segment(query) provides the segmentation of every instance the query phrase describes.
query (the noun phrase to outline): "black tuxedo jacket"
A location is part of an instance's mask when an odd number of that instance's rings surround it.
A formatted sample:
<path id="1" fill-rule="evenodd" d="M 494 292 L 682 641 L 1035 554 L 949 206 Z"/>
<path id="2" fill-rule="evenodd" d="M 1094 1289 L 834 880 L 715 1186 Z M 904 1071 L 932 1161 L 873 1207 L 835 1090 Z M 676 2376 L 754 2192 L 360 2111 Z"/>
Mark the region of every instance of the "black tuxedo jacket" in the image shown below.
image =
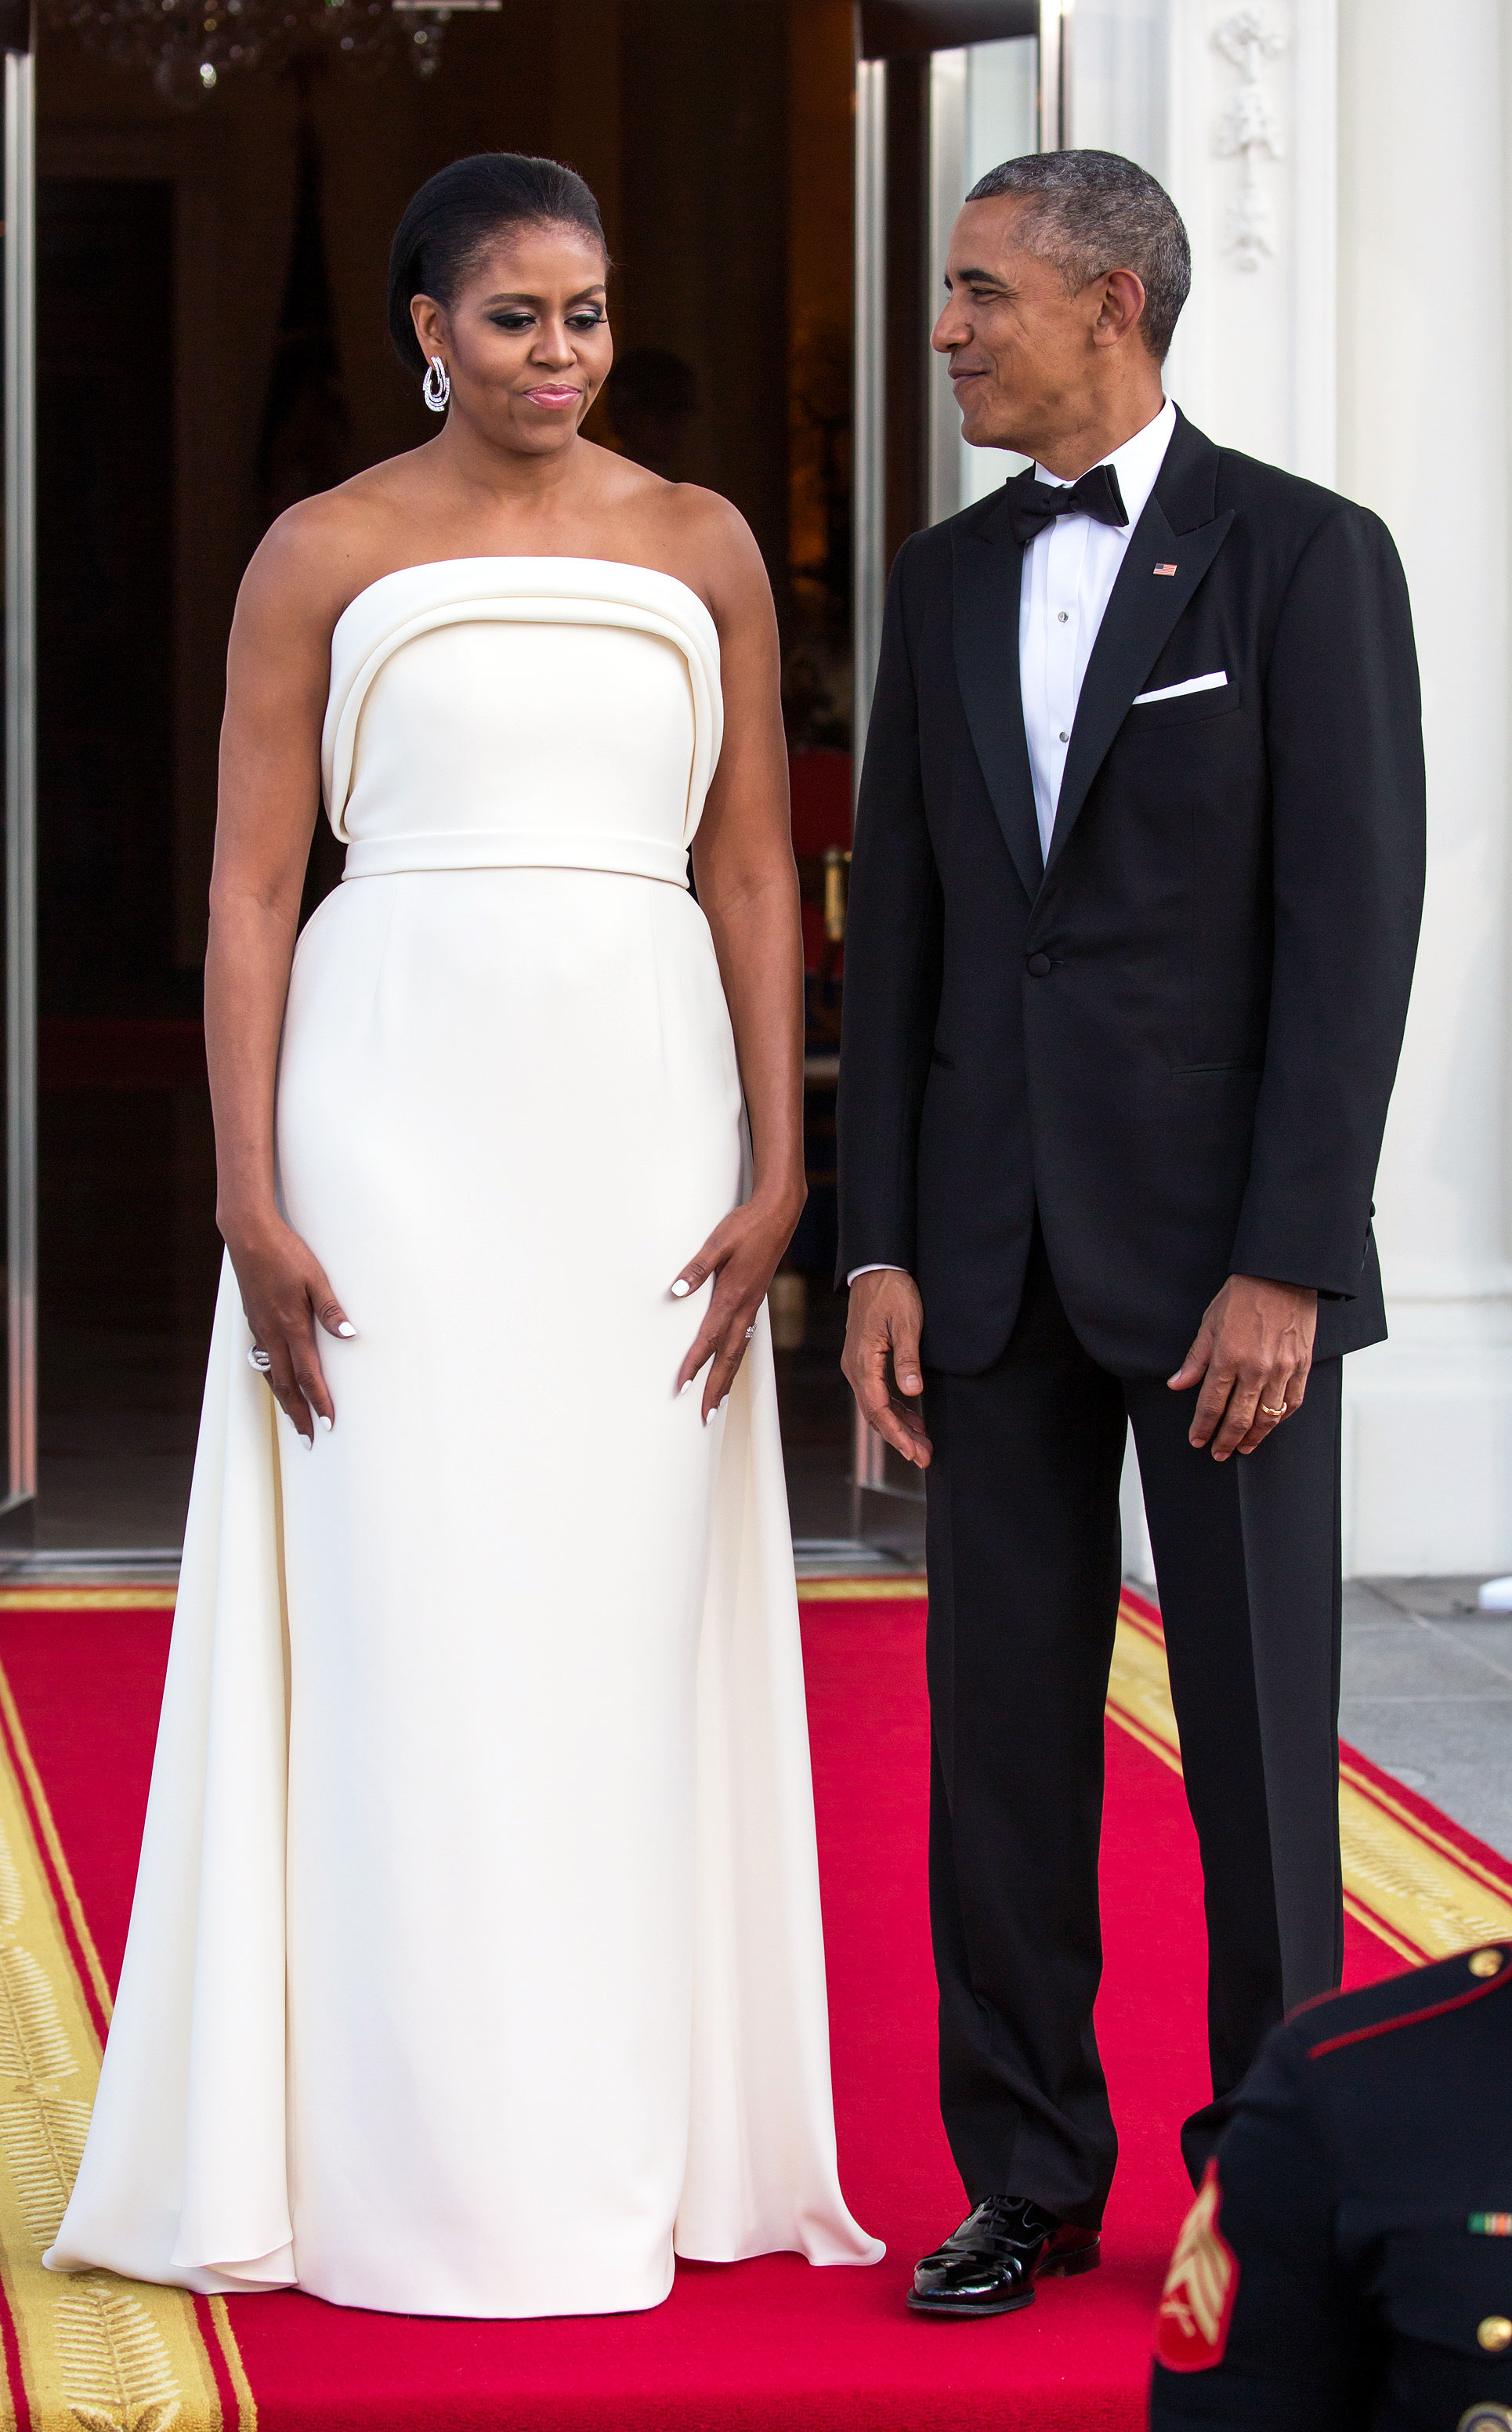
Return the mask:
<path id="1" fill-rule="evenodd" d="M 1230 1273 L 1250 1273 L 1319 1290 L 1318 1358 L 1380 1339 L 1386 1328 L 1370 1222 L 1372 1186 L 1407 1005 L 1424 877 L 1424 788 L 1418 676 L 1406 586 L 1390 536 L 1375 515 L 1321 488 L 1216 446 L 1179 416 L 1157 483 L 1129 545 L 1085 672 L 1048 859 L 1042 863 L 1017 672 L 1021 554 L 1000 493 L 906 542 L 894 566 L 860 795 L 847 935 L 840 1095 L 840 1272 L 881 1261 L 911 1269 L 924 1297 L 926 1362 L 953 1373 L 981 1373 L 1001 1354 L 1017 1311 L 1035 1205 L 1066 1311 L 1092 1357 L 1122 1376 L 1168 1374 L 1185 1354 L 1205 1305 Z M 1134 695 L 1222 670 L 1225 685 L 1143 706 Z"/>

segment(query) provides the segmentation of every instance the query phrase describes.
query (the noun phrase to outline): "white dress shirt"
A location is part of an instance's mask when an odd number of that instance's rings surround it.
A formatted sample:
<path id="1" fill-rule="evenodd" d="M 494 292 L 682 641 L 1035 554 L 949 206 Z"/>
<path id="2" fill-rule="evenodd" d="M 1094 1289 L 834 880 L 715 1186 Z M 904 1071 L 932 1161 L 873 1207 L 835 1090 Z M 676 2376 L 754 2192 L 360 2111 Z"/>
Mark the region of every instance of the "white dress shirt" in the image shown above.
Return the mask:
<path id="1" fill-rule="evenodd" d="M 1168 399 L 1153 419 L 1102 461 L 1114 469 L 1128 519 L 1122 527 L 1108 526 L 1080 513 L 1063 515 L 1045 526 L 1024 550 L 1019 612 L 1019 659 L 1021 696 L 1042 853 L 1048 857 L 1069 741 L 1086 667 L 1130 538 L 1151 496 L 1175 427 L 1175 406 Z M 1071 485 L 1036 464 L 1033 477 L 1053 487 Z M 887 1262 L 851 1269 L 847 1282 Z"/>
<path id="2" fill-rule="evenodd" d="M 1175 407 L 1168 399 L 1151 421 L 1103 461 L 1114 469 L 1129 521 L 1121 527 L 1108 526 L 1079 513 L 1062 515 L 1044 527 L 1024 551 L 1019 615 L 1020 686 L 1042 853 L 1048 857 L 1069 741 L 1085 671 L 1128 543 L 1151 493 L 1175 426 Z M 1050 486 L 1070 486 L 1035 464 L 1034 478 Z"/>

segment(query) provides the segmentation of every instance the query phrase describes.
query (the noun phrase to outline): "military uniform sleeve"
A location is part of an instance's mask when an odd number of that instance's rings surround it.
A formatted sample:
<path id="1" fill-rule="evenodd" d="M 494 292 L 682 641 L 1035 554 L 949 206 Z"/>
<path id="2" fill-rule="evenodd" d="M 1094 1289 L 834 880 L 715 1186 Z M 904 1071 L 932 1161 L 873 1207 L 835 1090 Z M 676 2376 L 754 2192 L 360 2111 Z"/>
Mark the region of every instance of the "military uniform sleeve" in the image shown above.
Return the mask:
<path id="1" fill-rule="evenodd" d="M 1291 2029 L 1273 2034 L 1252 2077 L 1178 2240 L 1157 2316 L 1151 2432 L 1195 2426 L 1242 2432 L 1366 2432 L 1379 2373 L 1369 2325 L 1334 2248 L 1336 2195 L 1332 2156 L 1314 2096 L 1305 2048 Z"/>

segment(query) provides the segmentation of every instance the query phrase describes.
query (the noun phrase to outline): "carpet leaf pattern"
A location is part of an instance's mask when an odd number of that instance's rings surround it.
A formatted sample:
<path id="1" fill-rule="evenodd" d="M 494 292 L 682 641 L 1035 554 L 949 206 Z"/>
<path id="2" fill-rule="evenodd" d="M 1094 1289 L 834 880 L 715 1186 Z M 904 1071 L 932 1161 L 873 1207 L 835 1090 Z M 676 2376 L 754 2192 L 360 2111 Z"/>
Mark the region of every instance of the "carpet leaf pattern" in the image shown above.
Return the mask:
<path id="1" fill-rule="evenodd" d="M 0 1836 L 0 1933 L 9 1933 L 19 1921 L 23 1910 L 25 1899 L 20 1874 L 14 1856 L 8 1843 Z"/>
<path id="2" fill-rule="evenodd" d="M 40 2254 L 54 2242 L 81 2160 L 90 2119 L 90 2105 L 34 2092 L 0 2106 L 0 2149 L 12 2178 L 27 2233 Z"/>
<path id="3" fill-rule="evenodd" d="M 162 2340 L 142 2302 L 125 2285 L 83 2274 L 70 2283 L 58 2309 L 58 2347 L 62 2365 L 64 2390 L 72 2414 L 87 2432 L 167 2432 L 181 2412 L 174 2374 Z"/>
<path id="4" fill-rule="evenodd" d="M 0 2072 L 29 2087 L 76 2074 L 76 2068 L 47 1977 L 33 1954 L 15 1942 L 0 1942 Z"/>
<path id="5" fill-rule="evenodd" d="M 222 2409 L 190 2302 L 177 2291 L 152 2289 L 99 2272 L 54 2276 L 42 2268 L 42 2255 L 54 2243 L 82 2158 L 97 2067 L 95 2035 L 6 1750 L 0 1748 L 0 2266 L 6 2305 L 19 2323 L 32 2432 L 223 2432 Z M 8 1688 L 0 1675 L 0 1706 L 8 1707 Z"/>

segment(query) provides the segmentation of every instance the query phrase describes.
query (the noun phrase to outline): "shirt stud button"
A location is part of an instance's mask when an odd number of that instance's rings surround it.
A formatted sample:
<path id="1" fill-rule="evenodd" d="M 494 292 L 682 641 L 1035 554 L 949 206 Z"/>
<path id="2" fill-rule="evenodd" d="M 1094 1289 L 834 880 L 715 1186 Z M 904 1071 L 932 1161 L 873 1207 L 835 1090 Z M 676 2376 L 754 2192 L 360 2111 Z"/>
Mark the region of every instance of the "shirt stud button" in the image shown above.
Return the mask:
<path id="1" fill-rule="evenodd" d="M 1067 621 L 1067 612 L 1064 611 L 1057 612 L 1057 621 L 1063 624 Z"/>
<path id="2" fill-rule="evenodd" d="M 1063 730 L 1059 732 L 1059 739 L 1061 743 L 1065 744 L 1068 743 L 1069 737 L 1068 731 Z"/>
<path id="3" fill-rule="evenodd" d="M 1030 974 L 1038 977 L 1048 975 L 1051 969 L 1051 958 L 1044 952 L 1036 952 L 1027 957 L 1027 969 Z"/>
<path id="4" fill-rule="evenodd" d="M 1478 2324 L 1476 2336 L 1478 2343 L 1484 2352 L 1495 2355 L 1503 2354 L 1512 2343 L 1512 2321 L 1504 2316 L 1494 2315 L 1486 2318 Z"/>

